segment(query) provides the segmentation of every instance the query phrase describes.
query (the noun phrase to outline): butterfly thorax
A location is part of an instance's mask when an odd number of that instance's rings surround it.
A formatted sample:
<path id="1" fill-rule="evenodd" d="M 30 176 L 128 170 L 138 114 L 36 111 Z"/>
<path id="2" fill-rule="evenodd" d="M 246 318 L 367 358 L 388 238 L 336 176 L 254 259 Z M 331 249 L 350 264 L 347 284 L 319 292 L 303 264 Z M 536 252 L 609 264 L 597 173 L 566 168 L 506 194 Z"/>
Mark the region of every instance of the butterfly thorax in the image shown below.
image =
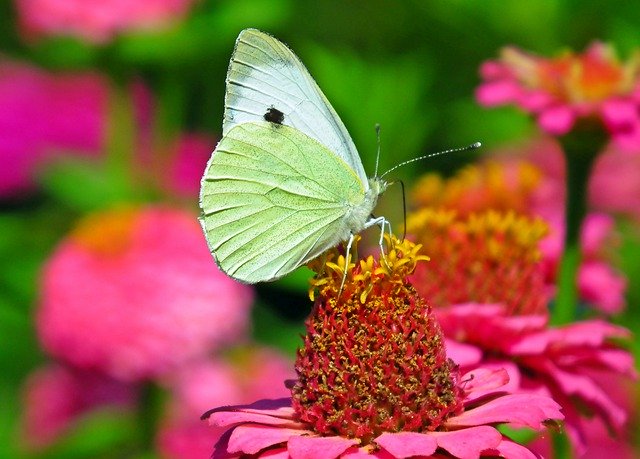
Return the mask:
<path id="1" fill-rule="evenodd" d="M 364 229 L 367 221 L 371 218 L 374 209 L 377 203 L 378 196 L 386 190 L 387 186 L 387 182 L 377 177 L 373 177 L 368 180 L 368 187 L 361 202 L 349 205 L 349 209 L 345 216 L 345 223 L 348 229 L 352 234 L 356 234 Z"/>

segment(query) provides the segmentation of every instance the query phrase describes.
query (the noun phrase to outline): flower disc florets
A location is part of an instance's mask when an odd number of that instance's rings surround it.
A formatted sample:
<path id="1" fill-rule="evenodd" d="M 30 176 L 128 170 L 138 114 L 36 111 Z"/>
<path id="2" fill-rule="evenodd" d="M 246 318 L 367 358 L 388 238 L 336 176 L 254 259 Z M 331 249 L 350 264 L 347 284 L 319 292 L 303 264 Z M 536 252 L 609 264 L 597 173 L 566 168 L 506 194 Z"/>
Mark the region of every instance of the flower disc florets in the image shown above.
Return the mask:
<path id="1" fill-rule="evenodd" d="M 296 361 L 297 381 L 292 389 L 294 409 L 302 421 L 310 423 L 318 434 L 359 438 L 363 446 L 383 432 L 412 431 L 420 432 L 434 430 L 450 416 L 462 410 L 462 392 L 457 386 L 457 370 L 446 356 L 442 333 L 430 308 L 407 281 L 417 262 L 427 258 L 416 254 L 421 246 L 408 242 L 387 239 L 389 249 L 383 261 L 369 257 L 356 264 L 346 264 L 343 256 L 337 257 L 337 262 L 314 262 L 314 267 L 322 269 L 311 285 L 318 292 L 312 316 L 307 320 L 307 334 Z M 327 255 L 327 261 L 336 258 L 337 251 Z M 346 280 L 341 290 L 345 269 Z"/>

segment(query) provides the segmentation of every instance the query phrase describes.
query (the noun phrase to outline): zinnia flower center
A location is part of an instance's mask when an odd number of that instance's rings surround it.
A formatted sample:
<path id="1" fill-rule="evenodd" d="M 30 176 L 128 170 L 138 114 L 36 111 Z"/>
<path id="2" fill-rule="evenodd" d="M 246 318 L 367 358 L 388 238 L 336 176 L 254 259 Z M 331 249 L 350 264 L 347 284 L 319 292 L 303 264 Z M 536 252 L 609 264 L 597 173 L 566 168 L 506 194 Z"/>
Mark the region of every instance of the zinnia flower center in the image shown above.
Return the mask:
<path id="1" fill-rule="evenodd" d="M 80 221 L 73 232 L 72 237 L 74 241 L 86 249 L 99 256 L 114 256 L 123 253 L 130 244 L 133 231 L 139 212 L 134 208 L 127 207 L 110 210 L 86 216 Z"/>
<path id="2" fill-rule="evenodd" d="M 309 422 L 320 435 L 337 435 L 360 439 L 362 445 L 370 444 L 372 439 L 384 432 L 436 430 L 450 415 L 460 412 L 462 395 L 457 385 L 457 370 L 446 356 L 442 332 L 429 307 L 405 280 L 414 269 L 417 261 L 427 258 L 416 254 L 420 246 L 395 240 L 393 248 L 386 254 L 386 263 L 370 257 L 356 265 L 346 266 L 342 256 L 333 264 L 336 252 L 330 254 L 324 267 L 317 260 L 314 267 L 324 269 L 312 283 L 318 292 L 313 314 L 307 321 L 307 334 L 296 361 L 297 381 L 292 389 L 294 409 L 302 421 Z M 341 292 L 340 287 L 345 269 L 348 277 Z"/>
<path id="3" fill-rule="evenodd" d="M 419 266 L 411 280 L 418 292 L 436 308 L 469 302 L 490 303 L 501 303 L 507 306 L 509 314 L 525 314 L 546 313 L 548 297 L 545 291 L 545 278 L 540 263 L 539 241 L 547 232 L 547 225 L 541 220 L 517 215 L 512 212 L 486 211 L 461 218 L 455 210 L 439 210 L 429 208 L 413 213 L 408 220 L 408 230 L 418 242 L 424 243 L 431 255 L 431 263 Z"/>

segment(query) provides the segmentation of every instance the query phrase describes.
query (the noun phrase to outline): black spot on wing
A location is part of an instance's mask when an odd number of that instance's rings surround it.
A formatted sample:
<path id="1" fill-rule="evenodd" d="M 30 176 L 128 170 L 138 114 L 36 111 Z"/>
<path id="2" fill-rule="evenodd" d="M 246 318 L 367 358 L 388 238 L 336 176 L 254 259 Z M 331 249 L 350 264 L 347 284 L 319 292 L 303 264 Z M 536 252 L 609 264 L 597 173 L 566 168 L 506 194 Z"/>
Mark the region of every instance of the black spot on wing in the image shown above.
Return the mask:
<path id="1" fill-rule="evenodd" d="M 284 121 L 284 113 L 277 109 L 273 107 L 269 107 L 264 115 L 264 119 L 269 122 L 281 125 Z"/>

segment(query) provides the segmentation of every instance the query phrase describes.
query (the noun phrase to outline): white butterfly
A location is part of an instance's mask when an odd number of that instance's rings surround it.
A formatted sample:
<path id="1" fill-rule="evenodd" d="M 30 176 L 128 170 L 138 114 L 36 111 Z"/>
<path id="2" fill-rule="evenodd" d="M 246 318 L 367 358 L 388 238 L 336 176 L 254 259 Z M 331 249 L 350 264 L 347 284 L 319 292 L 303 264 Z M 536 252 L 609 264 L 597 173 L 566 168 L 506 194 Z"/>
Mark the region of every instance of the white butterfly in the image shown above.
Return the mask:
<path id="1" fill-rule="evenodd" d="M 201 182 L 200 205 L 202 210 L 201 223 L 210 249 L 221 269 L 231 277 L 246 283 L 276 280 L 343 241 L 348 241 L 347 254 L 355 234 L 373 225 L 380 225 L 382 232 L 388 223 L 385 218 L 371 216 L 378 198 L 388 184 L 377 177 L 367 179 L 360 157 L 343 123 L 304 66 L 288 47 L 270 35 L 254 29 L 246 29 L 240 33 L 228 69 L 222 139 L 214 151 Z"/>

